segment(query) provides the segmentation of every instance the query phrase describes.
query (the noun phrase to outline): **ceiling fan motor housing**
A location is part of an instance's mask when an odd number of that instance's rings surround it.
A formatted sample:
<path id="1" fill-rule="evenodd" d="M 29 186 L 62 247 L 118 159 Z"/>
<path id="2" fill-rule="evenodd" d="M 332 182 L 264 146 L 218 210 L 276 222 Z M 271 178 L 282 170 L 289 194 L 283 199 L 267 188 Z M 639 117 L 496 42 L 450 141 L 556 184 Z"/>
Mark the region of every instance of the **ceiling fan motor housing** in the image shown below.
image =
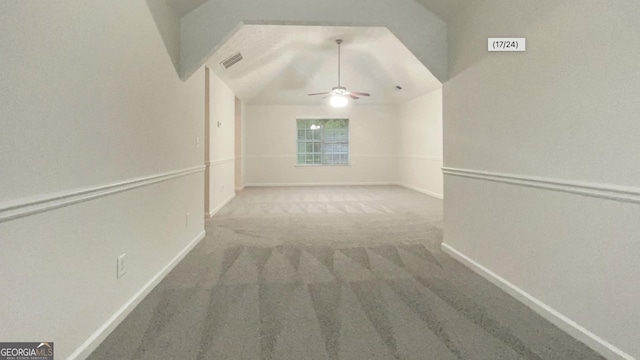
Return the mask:
<path id="1" fill-rule="evenodd" d="M 346 88 L 341 86 L 337 86 L 339 87 L 334 87 L 332 88 L 332 92 L 338 94 L 346 94 L 347 92 Z"/>

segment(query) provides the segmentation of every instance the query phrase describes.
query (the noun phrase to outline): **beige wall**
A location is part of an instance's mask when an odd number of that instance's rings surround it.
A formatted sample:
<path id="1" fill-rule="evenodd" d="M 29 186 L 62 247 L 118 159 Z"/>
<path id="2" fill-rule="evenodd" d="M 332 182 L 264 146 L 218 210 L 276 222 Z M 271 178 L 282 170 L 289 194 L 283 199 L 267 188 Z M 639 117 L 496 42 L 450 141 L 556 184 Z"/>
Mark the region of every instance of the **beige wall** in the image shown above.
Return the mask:
<path id="1" fill-rule="evenodd" d="M 196 137 L 203 139 L 204 73 L 200 70 L 187 82 L 180 81 L 145 2 L 83 2 L 62 0 L 57 2 L 7 1 L 0 3 L 0 53 L 2 68 L 0 75 L 0 220 L 0 325 L 0 338 L 4 341 L 33 341 L 43 339 L 55 342 L 56 358 L 83 358 L 135 305 L 138 301 L 204 233 L 202 204 L 203 190 L 203 149 L 196 147 Z M 128 254 L 128 273 L 116 280 L 116 258 L 124 253 Z"/>
<path id="2" fill-rule="evenodd" d="M 210 132 L 209 136 L 210 146 L 209 162 L 207 166 L 210 172 L 209 183 L 209 212 L 208 216 L 212 216 L 235 196 L 235 163 L 236 159 L 235 144 L 235 94 L 216 74 L 208 69 L 210 78 L 209 98 L 210 114 Z"/>
<path id="3" fill-rule="evenodd" d="M 441 169 L 443 161 L 442 149 L 443 143 L 442 124 L 443 120 L 442 103 L 442 89 L 421 96 L 398 106 L 399 131 L 398 150 L 398 171 L 399 183 L 406 187 L 440 198 L 443 196 L 443 178 Z"/>
<path id="4" fill-rule="evenodd" d="M 363 184 L 396 183 L 397 123 L 397 112 L 395 106 L 353 106 L 343 109 L 334 109 L 328 106 L 279 106 L 247 105 L 246 110 L 246 185 Z M 350 118 L 350 166 L 296 166 L 296 118 Z"/>
<path id="5" fill-rule="evenodd" d="M 445 168 L 445 248 L 572 334 L 612 358 L 640 357 L 640 311 L 640 271 L 638 266 L 640 219 L 640 167 L 635 166 L 640 149 L 640 109 L 637 35 L 640 31 L 640 4 L 636 1 L 560 1 L 496 0 L 471 3 L 467 9 L 449 23 L 450 79 L 444 86 Z M 496 36 L 526 37 L 528 50 L 522 53 L 488 53 L 487 38 Z"/>

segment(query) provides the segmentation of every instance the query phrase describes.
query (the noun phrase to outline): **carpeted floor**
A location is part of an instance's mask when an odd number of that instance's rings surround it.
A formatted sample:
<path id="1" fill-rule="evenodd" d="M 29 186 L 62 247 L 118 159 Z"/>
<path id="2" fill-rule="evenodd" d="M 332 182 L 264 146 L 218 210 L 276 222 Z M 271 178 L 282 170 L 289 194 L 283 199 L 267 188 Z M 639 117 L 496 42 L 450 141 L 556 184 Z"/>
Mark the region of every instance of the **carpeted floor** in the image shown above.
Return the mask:
<path id="1" fill-rule="evenodd" d="M 440 251 L 439 246 L 442 240 L 442 201 L 399 187 L 363 187 L 250 188 L 243 191 L 206 225 L 207 236 L 99 347 L 88 359 L 296 359 L 488 359 L 603 359 L 588 348 L 562 332 L 527 308 Z"/>

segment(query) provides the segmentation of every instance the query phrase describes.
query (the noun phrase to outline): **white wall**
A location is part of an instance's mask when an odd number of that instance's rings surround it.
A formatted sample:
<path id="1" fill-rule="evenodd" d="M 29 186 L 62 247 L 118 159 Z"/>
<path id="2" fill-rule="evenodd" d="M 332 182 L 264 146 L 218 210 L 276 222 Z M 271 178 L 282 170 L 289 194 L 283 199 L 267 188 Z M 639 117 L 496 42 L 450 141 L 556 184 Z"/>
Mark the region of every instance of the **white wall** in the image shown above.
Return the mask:
<path id="1" fill-rule="evenodd" d="M 525 292 L 515 294 L 568 331 L 611 358 L 640 357 L 640 310 L 640 268 L 637 263 L 640 252 L 640 167 L 636 166 L 640 147 L 640 103 L 637 98 L 640 91 L 638 34 L 640 30 L 640 3 L 633 1 L 561 1 L 496 0 L 488 2 L 474 2 L 449 23 L 451 79 L 444 85 L 445 141 L 445 167 L 449 168 L 445 181 L 445 248 L 503 286 Z M 527 37 L 527 51 L 523 53 L 489 53 L 486 49 L 487 38 L 497 36 Z"/>
<path id="2" fill-rule="evenodd" d="M 379 184 L 396 182 L 397 127 L 398 125 L 396 106 L 359 106 L 355 105 L 342 109 L 335 109 L 328 106 L 281 106 L 247 105 L 245 109 L 246 132 L 245 136 L 246 148 L 246 185 L 292 185 L 315 184 Z M 348 117 L 350 130 L 350 166 L 296 166 L 297 143 L 296 118 L 341 118 Z"/>
<path id="3" fill-rule="evenodd" d="M 205 71 L 209 71 L 210 79 L 209 99 L 210 103 L 210 132 L 209 136 L 210 146 L 210 161 L 207 165 L 210 172 L 210 211 L 209 216 L 213 216 L 218 211 L 235 196 L 235 94 L 215 73 L 207 68 Z"/>
<path id="4" fill-rule="evenodd" d="M 398 146 L 398 171 L 399 183 L 404 186 L 439 198 L 443 197 L 443 177 L 441 168 L 443 164 L 443 143 L 442 124 L 443 120 L 442 103 L 442 90 L 439 89 L 402 104 L 398 105 L 398 117 L 400 124 Z"/>
<path id="5" fill-rule="evenodd" d="M 203 236 L 202 196 L 203 190 L 203 151 L 195 147 L 197 135 L 203 138 L 204 74 L 201 69 L 184 84 L 178 77 L 145 2 L 3 1 L 0 5 L 0 143 L 0 302 L 0 338 L 4 341 L 54 341 L 57 359 L 84 357 L 172 265 L 181 254 Z M 128 253 L 128 274 L 116 281 L 116 257 Z"/>

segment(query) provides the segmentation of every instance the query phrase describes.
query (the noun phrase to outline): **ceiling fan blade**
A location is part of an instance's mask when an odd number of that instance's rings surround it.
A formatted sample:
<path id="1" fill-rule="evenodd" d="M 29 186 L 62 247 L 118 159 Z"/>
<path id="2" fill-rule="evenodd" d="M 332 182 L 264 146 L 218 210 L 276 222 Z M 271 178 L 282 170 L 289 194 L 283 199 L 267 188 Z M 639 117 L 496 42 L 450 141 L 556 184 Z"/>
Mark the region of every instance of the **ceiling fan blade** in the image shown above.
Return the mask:
<path id="1" fill-rule="evenodd" d="M 322 99 L 333 96 L 338 97 L 347 97 L 356 100 L 363 96 L 372 96 L 368 93 L 358 92 L 352 92 L 348 91 L 345 87 L 341 85 L 341 45 L 344 41 L 341 39 L 335 39 L 338 46 L 338 86 L 334 87 L 331 92 L 316 93 L 312 93 L 307 95 L 310 96 L 323 95 Z"/>

